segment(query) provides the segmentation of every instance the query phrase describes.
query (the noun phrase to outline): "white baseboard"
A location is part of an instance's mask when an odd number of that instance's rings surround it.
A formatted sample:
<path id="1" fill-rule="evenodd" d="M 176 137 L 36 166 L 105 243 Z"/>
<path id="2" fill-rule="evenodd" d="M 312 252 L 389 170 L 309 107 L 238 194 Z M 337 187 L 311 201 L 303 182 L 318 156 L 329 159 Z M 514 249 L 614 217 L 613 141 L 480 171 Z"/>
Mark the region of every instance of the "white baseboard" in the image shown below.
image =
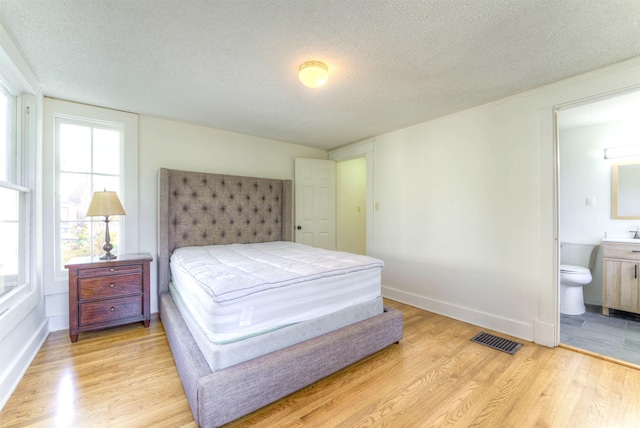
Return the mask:
<path id="1" fill-rule="evenodd" d="M 555 325 L 543 322 L 539 320 L 534 320 L 534 342 L 541 345 L 549 347 L 557 347 L 556 334 L 556 330 Z"/>
<path id="2" fill-rule="evenodd" d="M 51 332 L 69 329 L 69 316 L 65 314 L 66 315 L 58 315 L 49 317 L 49 331 Z"/>
<path id="3" fill-rule="evenodd" d="M 28 340 L 26 340 L 23 348 L 15 354 L 13 361 L 5 371 L 3 376 L 0 380 L 0 411 L 1 411 L 27 370 L 48 336 L 49 332 L 47 319 L 45 319 Z"/>
<path id="4" fill-rule="evenodd" d="M 472 309 L 425 297 L 383 286 L 382 289 L 382 295 L 387 298 L 438 314 L 482 327 L 528 341 L 534 341 L 534 326 L 520 321 L 505 318 Z"/>

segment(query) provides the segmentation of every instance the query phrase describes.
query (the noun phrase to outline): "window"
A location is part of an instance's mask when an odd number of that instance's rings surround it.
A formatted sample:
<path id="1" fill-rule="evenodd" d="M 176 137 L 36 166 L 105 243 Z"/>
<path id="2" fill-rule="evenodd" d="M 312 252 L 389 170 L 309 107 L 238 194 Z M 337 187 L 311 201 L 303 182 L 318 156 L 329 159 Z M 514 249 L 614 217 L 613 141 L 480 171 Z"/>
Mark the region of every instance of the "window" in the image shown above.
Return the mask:
<path id="1" fill-rule="evenodd" d="M 22 163 L 25 157 L 24 149 L 28 145 L 21 143 L 18 128 L 19 122 L 18 106 L 20 97 L 15 94 L 0 81 L 0 234 L 2 241 L 0 248 L 0 302 L 5 300 L 10 293 L 27 284 L 29 280 L 29 251 L 28 238 L 29 200 L 30 190 L 26 179 L 23 175 Z"/>
<path id="2" fill-rule="evenodd" d="M 68 270 L 64 267 L 68 259 L 75 256 L 101 255 L 105 230 L 104 217 L 86 217 L 93 192 L 107 190 L 116 192 L 125 210 L 127 215 L 109 217 L 110 241 L 114 247 L 112 254 L 137 253 L 138 246 L 138 116 L 134 114 L 44 97 L 43 102 L 43 175 L 42 186 L 43 210 L 43 252 L 42 256 L 44 292 L 47 300 L 47 313 L 51 331 L 68 328 Z"/>
<path id="3" fill-rule="evenodd" d="M 57 179 L 57 251 L 57 267 L 61 272 L 69 259 L 76 256 L 100 256 L 103 252 L 105 228 L 104 218 L 85 216 L 94 191 L 107 190 L 116 191 L 122 200 L 122 177 L 123 129 L 122 125 L 59 117 L 55 119 Z M 119 215 L 109 219 L 110 238 L 114 253 L 118 251 L 119 243 L 123 241 L 123 231 Z"/>

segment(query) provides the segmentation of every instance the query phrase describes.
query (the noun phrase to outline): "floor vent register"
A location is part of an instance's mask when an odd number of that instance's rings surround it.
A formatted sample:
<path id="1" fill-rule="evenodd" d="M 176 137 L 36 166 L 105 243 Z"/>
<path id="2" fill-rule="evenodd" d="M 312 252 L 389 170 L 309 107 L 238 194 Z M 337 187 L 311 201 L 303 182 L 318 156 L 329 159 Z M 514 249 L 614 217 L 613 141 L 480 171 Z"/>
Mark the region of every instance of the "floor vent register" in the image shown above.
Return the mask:
<path id="1" fill-rule="evenodd" d="M 522 346 L 522 344 L 490 334 L 484 332 L 480 332 L 470 340 L 472 341 L 492 348 L 501 351 L 511 354 L 515 354 Z"/>

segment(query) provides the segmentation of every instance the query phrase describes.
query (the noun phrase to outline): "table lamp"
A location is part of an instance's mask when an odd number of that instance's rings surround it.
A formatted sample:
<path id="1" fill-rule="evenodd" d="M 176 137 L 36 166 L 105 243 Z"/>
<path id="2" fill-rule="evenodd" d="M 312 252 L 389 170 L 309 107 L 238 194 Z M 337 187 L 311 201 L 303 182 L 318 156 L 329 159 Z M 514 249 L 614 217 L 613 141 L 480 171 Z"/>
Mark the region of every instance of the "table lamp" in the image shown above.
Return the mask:
<path id="1" fill-rule="evenodd" d="M 87 212 L 86 216 L 105 216 L 105 243 L 103 247 L 105 254 L 99 257 L 102 260 L 108 260 L 117 259 L 116 255 L 110 254 L 113 247 L 110 243 L 109 226 L 109 216 L 116 215 L 124 215 L 126 214 L 118 197 L 114 191 L 105 191 L 96 191 L 94 193 Z"/>

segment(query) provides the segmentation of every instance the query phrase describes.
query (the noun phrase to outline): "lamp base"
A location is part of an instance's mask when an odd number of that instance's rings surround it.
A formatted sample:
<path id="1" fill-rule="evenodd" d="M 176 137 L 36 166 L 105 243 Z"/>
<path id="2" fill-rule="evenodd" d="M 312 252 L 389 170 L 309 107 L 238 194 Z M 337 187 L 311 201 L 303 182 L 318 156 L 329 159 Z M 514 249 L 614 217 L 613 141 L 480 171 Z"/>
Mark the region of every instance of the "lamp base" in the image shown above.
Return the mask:
<path id="1" fill-rule="evenodd" d="M 117 256 L 111 253 L 112 248 L 113 250 L 113 246 L 110 242 L 110 238 L 108 226 L 108 221 L 106 221 L 105 240 L 105 244 L 103 245 L 103 249 L 106 253 L 101 256 L 100 255 L 100 260 L 112 260 L 117 258 Z"/>
<path id="2" fill-rule="evenodd" d="M 112 260 L 117 258 L 117 255 L 115 255 L 110 253 L 106 253 L 99 257 L 100 260 Z"/>

